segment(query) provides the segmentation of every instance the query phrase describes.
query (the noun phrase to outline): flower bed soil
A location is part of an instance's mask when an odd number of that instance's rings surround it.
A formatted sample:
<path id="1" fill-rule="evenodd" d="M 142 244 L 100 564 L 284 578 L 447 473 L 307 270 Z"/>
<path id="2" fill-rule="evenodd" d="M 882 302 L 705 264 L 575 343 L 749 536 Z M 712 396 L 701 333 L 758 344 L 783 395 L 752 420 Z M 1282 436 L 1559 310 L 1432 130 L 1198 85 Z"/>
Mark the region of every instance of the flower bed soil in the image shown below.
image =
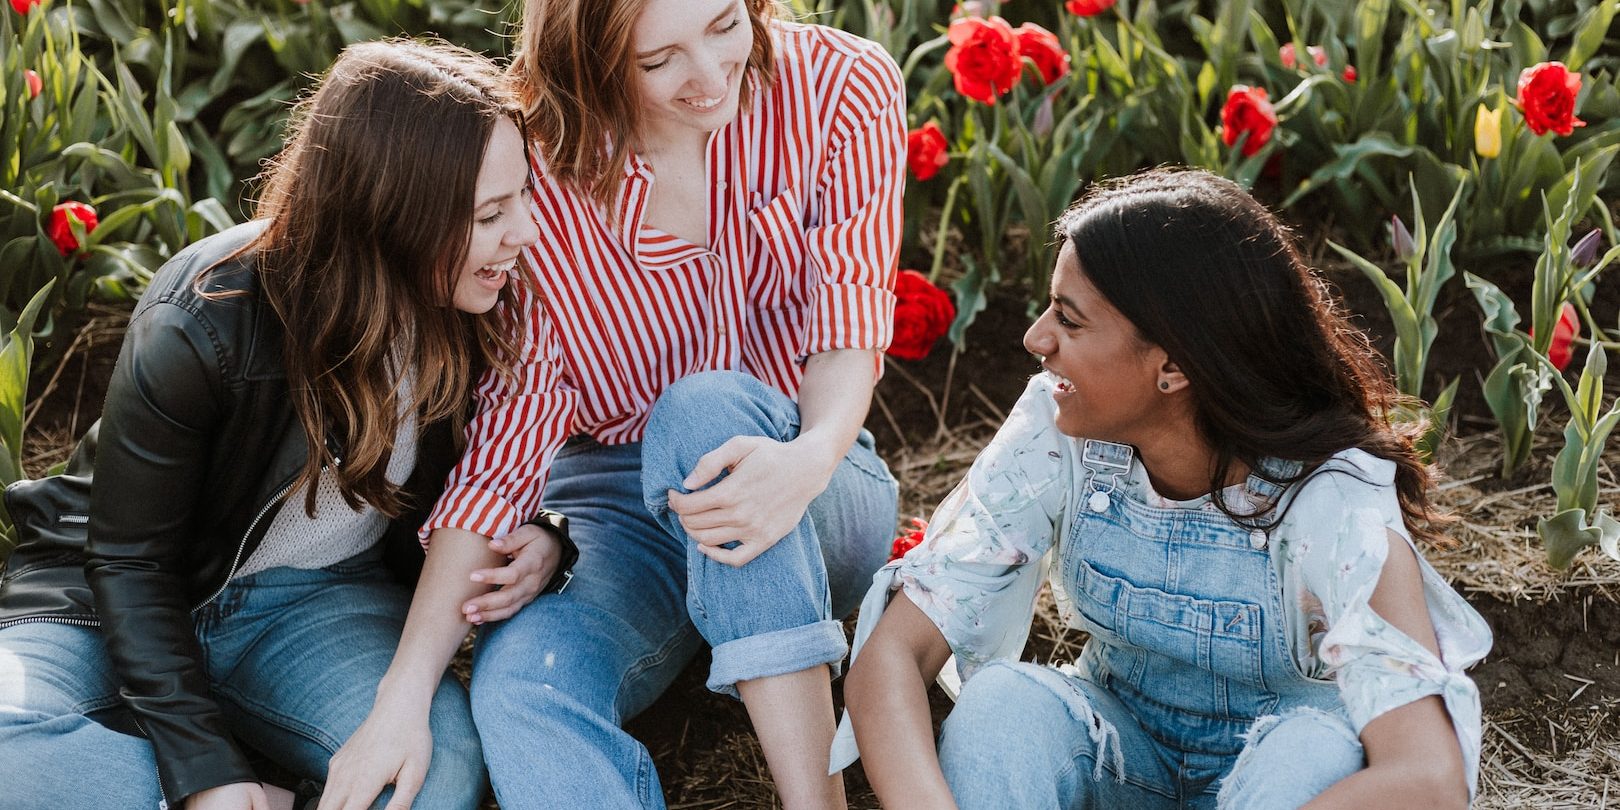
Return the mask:
<path id="1" fill-rule="evenodd" d="M 1574 590 L 1548 602 L 1508 602 L 1489 596 L 1475 596 L 1469 600 L 1487 619 L 1495 636 L 1492 653 L 1470 673 L 1480 689 L 1486 716 L 1551 717 L 1620 705 L 1620 610 L 1612 594 L 1594 589 Z M 1549 725 L 1531 722 L 1518 741 L 1540 751 L 1553 752 L 1569 743 L 1551 737 Z"/>

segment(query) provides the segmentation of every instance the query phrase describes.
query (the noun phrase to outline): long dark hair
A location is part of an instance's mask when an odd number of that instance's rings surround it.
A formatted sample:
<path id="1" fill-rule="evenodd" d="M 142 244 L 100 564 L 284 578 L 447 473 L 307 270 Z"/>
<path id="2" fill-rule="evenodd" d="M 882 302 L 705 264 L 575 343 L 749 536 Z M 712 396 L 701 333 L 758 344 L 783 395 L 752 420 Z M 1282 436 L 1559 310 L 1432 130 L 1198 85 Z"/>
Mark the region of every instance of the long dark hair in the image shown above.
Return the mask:
<path id="1" fill-rule="evenodd" d="M 1435 473 L 1412 449 L 1424 426 L 1388 419 L 1406 401 L 1397 391 L 1365 333 L 1350 323 L 1325 281 L 1302 261 L 1287 227 L 1235 183 L 1204 171 L 1159 169 L 1097 187 L 1058 220 L 1057 236 L 1071 242 L 1085 278 L 1132 324 L 1144 341 L 1161 347 L 1186 376 L 1195 402 L 1196 426 L 1217 453 L 1209 490 L 1219 491 L 1237 462 L 1278 483 L 1292 486 L 1317 473 L 1332 455 L 1354 447 L 1396 464 L 1395 487 L 1407 529 L 1415 536 L 1433 542 L 1441 540 L 1437 527 L 1442 520 L 1428 500 Z M 1260 464 L 1268 458 L 1300 463 L 1298 474 L 1277 474 Z M 1234 515 L 1218 497 L 1215 502 L 1234 519 L 1259 517 Z"/>
<path id="2" fill-rule="evenodd" d="M 287 327 L 283 358 L 292 403 L 309 444 L 308 460 L 292 492 L 306 489 L 305 514 L 314 514 L 314 481 L 327 464 L 351 509 L 363 502 L 394 518 L 405 509 L 401 491 L 384 477 L 397 432 L 404 417 L 425 423 L 449 419 L 459 438 L 479 371 L 490 367 L 510 373 L 517 359 L 515 285 L 508 284 L 492 311 L 478 317 L 455 310 L 452 301 L 455 279 L 465 259 L 472 224 L 477 180 L 487 144 L 500 119 L 521 126 L 520 110 L 499 67 L 480 55 L 441 42 L 399 39 L 350 45 L 293 113 L 288 144 L 267 170 L 256 213 L 268 226 L 237 255 L 252 254 L 263 297 Z M 409 401 L 401 402 L 400 376 L 408 369 L 415 375 Z M 341 465 L 336 465 L 326 439 L 330 434 L 345 449 Z"/>

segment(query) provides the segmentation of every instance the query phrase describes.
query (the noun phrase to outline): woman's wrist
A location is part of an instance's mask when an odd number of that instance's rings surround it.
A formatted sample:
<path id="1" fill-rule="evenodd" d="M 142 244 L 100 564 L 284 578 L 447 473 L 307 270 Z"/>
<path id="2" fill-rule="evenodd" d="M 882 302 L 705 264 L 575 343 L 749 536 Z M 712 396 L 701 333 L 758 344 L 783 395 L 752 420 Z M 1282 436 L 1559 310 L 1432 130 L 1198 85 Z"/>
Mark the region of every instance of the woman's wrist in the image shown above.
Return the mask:
<path id="1" fill-rule="evenodd" d="M 425 715 L 431 704 L 432 697 L 437 688 L 439 679 L 422 667 L 411 667 L 401 672 L 390 670 L 379 683 L 373 709 L 386 707 L 389 712 L 408 711 L 419 708 Z"/>
<path id="2" fill-rule="evenodd" d="M 801 459 L 801 469 L 807 473 L 813 472 L 823 485 L 829 480 L 848 451 L 852 441 L 839 441 L 839 437 L 833 435 L 833 431 L 824 429 L 804 432 L 789 443 L 799 451 Z"/>

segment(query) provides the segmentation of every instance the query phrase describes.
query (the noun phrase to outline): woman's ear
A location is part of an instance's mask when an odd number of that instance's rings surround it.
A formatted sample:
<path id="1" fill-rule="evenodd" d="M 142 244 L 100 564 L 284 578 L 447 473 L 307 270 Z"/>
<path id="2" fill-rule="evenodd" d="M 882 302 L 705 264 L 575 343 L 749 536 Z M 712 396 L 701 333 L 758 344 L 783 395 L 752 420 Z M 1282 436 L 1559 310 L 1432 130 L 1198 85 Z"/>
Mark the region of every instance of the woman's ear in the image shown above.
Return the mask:
<path id="1" fill-rule="evenodd" d="M 1157 388 L 1162 393 L 1171 394 L 1185 389 L 1189 384 L 1185 376 L 1176 363 L 1166 358 L 1158 367 Z"/>

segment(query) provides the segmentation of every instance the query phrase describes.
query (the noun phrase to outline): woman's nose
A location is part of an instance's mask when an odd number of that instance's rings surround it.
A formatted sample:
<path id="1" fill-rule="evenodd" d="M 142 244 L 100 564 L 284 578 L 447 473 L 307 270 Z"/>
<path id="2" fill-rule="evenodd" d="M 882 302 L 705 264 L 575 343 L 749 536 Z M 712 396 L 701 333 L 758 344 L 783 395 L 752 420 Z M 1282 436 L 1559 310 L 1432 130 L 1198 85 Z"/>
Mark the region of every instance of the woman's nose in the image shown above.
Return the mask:
<path id="1" fill-rule="evenodd" d="M 538 240 L 539 234 L 538 224 L 528 209 L 525 205 L 521 213 L 516 219 L 516 226 L 507 235 L 508 244 L 523 246 L 528 246 L 533 244 Z"/>
<path id="2" fill-rule="evenodd" d="M 1026 350 L 1035 355 L 1044 356 L 1050 354 L 1053 347 L 1049 331 L 1044 328 L 1045 315 L 1031 325 L 1023 337 L 1023 344 Z"/>
<path id="3" fill-rule="evenodd" d="M 721 53 L 705 52 L 699 54 L 695 62 L 696 73 L 691 82 L 695 89 L 706 98 L 714 98 L 724 95 L 727 89 L 726 85 L 731 66 L 726 63 Z"/>

